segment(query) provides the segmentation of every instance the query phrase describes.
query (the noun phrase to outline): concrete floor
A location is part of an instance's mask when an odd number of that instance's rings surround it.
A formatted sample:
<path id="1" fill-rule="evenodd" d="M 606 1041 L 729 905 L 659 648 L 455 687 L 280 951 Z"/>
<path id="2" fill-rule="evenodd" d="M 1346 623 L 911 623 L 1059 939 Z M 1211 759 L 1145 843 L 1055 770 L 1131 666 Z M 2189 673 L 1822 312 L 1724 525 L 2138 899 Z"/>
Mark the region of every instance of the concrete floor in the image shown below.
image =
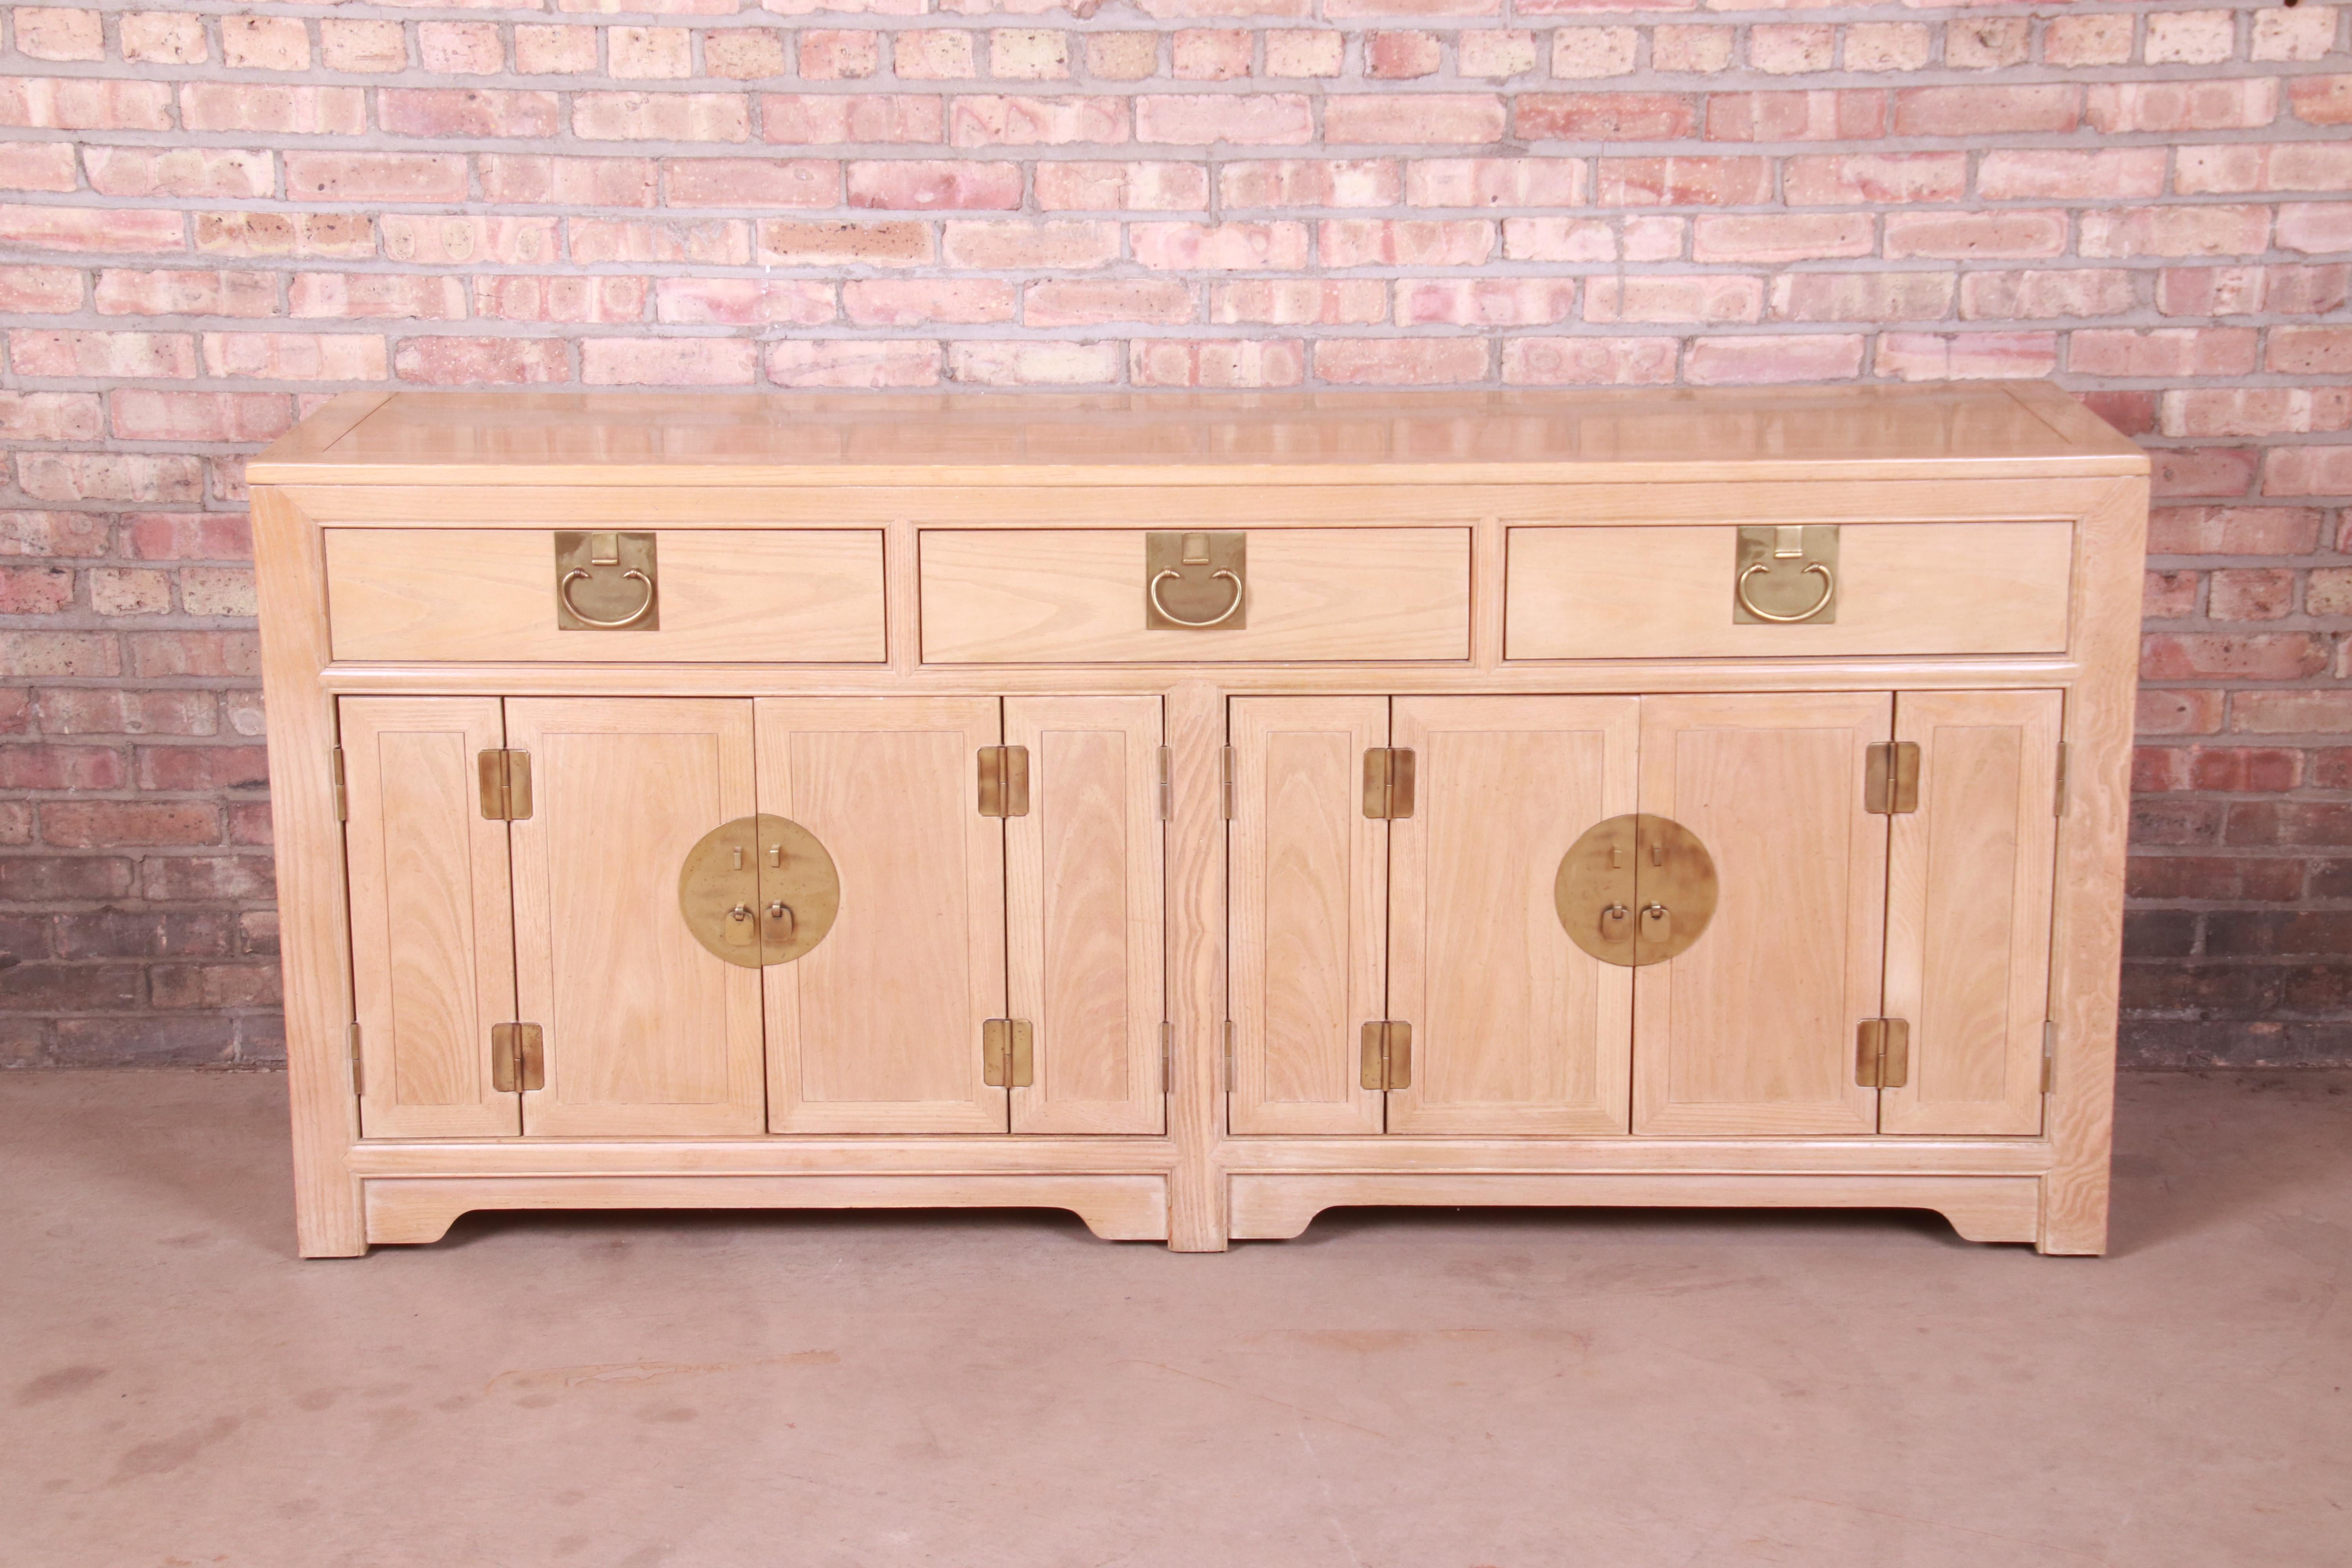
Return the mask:
<path id="1" fill-rule="evenodd" d="M 469 1216 L 442 1246 L 310 1264 L 292 1258 L 281 1080 L 270 1076 L 53 1074 L 0 1077 L 0 1563 L 10 1568 L 702 1568 L 896 1565 L 1422 1568 L 1784 1564 L 1818 1568 L 2246 1568 L 2352 1562 L 2352 1077 L 2137 1078 L 2124 1089 L 2115 1257 L 2076 1261 L 1962 1243 L 1927 1215 L 1359 1211 L 1325 1216 L 1304 1238 L 1201 1258 L 1099 1241 L 1055 1214 Z"/>

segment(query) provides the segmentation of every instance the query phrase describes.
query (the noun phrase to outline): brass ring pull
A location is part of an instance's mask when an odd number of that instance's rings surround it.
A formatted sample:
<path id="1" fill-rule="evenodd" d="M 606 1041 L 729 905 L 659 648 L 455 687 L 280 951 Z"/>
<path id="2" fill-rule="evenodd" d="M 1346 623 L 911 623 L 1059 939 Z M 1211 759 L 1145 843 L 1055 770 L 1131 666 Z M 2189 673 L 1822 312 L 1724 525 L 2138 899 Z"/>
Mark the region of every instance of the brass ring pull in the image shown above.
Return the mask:
<path id="1" fill-rule="evenodd" d="M 781 932 L 772 933 L 776 939 L 790 942 L 796 932 L 797 921 L 793 912 L 788 905 L 779 900 L 770 902 L 766 909 L 769 921 L 781 923 Z"/>
<path id="2" fill-rule="evenodd" d="M 1622 902 L 1612 902 L 1601 910 L 1600 929 L 1601 940 L 1611 942 L 1622 941 L 1626 935 L 1625 923 L 1631 912 Z"/>
<path id="3" fill-rule="evenodd" d="M 1763 621 L 1784 624 L 1800 623 L 1817 616 L 1829 605 L 1835 593 L 1834 578 L 1830 567 L 1819 562 L 1809 563 L 1803 569 L 1803 574 L 1819 574 L 1823 584 L 1821 595 L 1815 605 L 1799 614 L 1786 615 L 1769 612 L 1756 605 L 1748 595 L 1748 580 L 1754 574 L 1770 570 L 1767 563 L 1757 562 L 1751 563 L 1739 574 L 1735 584 L 1735 594 L 1741 608 Z"/>
<path id="4" fill-rule="evenodd" d="M 635 612 L 617 619 L 601 619 L 579 611 L 570 595 L 570 585 L 574 580 L 589 578 L 591 574 L 583 569 L 576 568 L 567 572 L 559 582 L 559 595 L 565 609 L 585 626 L 597 629 L 623 629 L 643 618 L 652 609 L 655 600 L 655 589 L 651 578 L 639 569 L 631 567 L 623 574 L 624 580 L 635 579 L 644 586 L 644 600 Z"/>
<path id="5" fill-rule="evenodd" d="M 1216 626 L 1234 616 L 1242 606 L 1244 592 L 1241 579 L 1231 570 L 1221 568 L 1212 574 L 1212 580 L 1223 579 L 1231 583 L 1233 587 L 1233 600 L 1223 612 L 1207 620 L 1188 620 L 1169 610 L 1160 597 L 1160 584 L 1167 579 L 1181 579 L 1181 574 L 1173 569 L 1163 569 L 1153 577 L 1149 585 L 1149 596 L 1153 608 L 1165 618 L 1178 626 L 1193 629 L 1204 629 Z"/>

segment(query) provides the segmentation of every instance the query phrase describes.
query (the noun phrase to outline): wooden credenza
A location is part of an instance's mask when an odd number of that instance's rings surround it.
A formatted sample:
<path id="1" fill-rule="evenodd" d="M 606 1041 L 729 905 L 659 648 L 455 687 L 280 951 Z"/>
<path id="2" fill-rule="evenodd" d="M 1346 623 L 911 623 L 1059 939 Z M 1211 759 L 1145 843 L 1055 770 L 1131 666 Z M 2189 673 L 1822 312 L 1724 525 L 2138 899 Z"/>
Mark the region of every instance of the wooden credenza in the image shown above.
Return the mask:
<path id="1" fill-rule="evenodd" d="M 468 1209 L 952 1205 L 1066 1207 L 1100 1235 L 1200 1250 L 1294 1234 L 1340 1205 L 1663 1205 L 1930 1208 L 1968 1237 L 2086 1254 L 2105 1247 L 2127 766 L 2148 462 L 2053 387 L 1984 384 L 1879 389 L 1563 394 L 797 397 L 354 394 L 337 398 L 251 465 L 283 930 L 300 1249 L 315 1257 L 436 1238 Z"/>

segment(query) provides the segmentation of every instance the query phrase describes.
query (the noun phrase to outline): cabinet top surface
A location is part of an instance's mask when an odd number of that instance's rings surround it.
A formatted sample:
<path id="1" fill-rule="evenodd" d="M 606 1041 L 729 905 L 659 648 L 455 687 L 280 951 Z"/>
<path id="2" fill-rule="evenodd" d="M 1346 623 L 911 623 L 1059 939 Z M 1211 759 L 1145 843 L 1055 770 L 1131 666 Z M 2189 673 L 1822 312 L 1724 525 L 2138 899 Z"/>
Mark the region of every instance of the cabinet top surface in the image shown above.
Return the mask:
<path id="1" fill-rule="evenodd" d="M 336 397 L 251 462 L 248 477 L 262 484 L 961 485 L 1256 483 L 1563 483 L 1660 479 L 1844 479 L 2145 473 L 2142 451 L 2048 383 L 1983 383 L 1886 387 L 1258 394 L 787 395 L 353 393 Z"/>

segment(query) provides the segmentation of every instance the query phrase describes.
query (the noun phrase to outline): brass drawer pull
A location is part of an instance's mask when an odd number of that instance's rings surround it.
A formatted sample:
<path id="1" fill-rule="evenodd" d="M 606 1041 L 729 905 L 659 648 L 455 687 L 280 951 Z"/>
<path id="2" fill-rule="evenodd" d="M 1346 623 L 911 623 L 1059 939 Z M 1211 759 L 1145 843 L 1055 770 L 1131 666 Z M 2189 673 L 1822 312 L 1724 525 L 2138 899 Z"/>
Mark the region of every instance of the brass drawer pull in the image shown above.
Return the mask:
<path id="1" fill-rule="evenodd" d="M 1225 609 L 1214 616 L 1204 620 L 1192 620 L 1177 616 L 1165 605 L 1160 597 L 1160 584 L 1171 579 L 1181 580 L 1181 574 L 1173 569 L 1162 569 L 1150 581 L 1149 593 L 1152 608 L 1167 621 L 1176 626 L 1192 629 L 1203 629 L 1215 626 L 1228 620 L 1241 608 L 1244 595 L 1243 584 L 1239 576 L 1232 571 L 1221 568 L 1211 574 L 1211 580 L 1223 579 L 1232 584 L 1232 601 Z"/>
<path id="2" fill-rule="evenodd" d="M 1766 563 L 1759 562 L 1747 566 L 1736 579 L 1735 591 L 1740 608 L 1761 621 L 1781 624 L 1802 623 L 1822 613 L 1832 602 L 1835 593 L 1834 576 L 1830 567 L 1817 561 L 1803 567 L 1803 574 L 1818 574 L 1822 582 L 1821 595 L 1811 606 L 1798 614 L 1777 614 L 1759 607 L 1748 597 L 1748 585 L 1750 577 L 1770 570 Z"/>
<path id="3" fill-rule="evenodd" d="M 575 568 L 565 573 L 559 584 L 559 594 L 565 610 L 585 626 L 596 629 L 624 629 L 644 618 L 655 604 L 655 590 L 651 577 L 632 566 L 623 574 L 623 581 L 633 579 L 642 584 L 644 598 L 638 607 L 629 615 L 616 619 L 597 618 L 582 612 L 572 600 L 571 586 L 575 580 L 588 580 L 592 574 L 583 569 Z"/>

